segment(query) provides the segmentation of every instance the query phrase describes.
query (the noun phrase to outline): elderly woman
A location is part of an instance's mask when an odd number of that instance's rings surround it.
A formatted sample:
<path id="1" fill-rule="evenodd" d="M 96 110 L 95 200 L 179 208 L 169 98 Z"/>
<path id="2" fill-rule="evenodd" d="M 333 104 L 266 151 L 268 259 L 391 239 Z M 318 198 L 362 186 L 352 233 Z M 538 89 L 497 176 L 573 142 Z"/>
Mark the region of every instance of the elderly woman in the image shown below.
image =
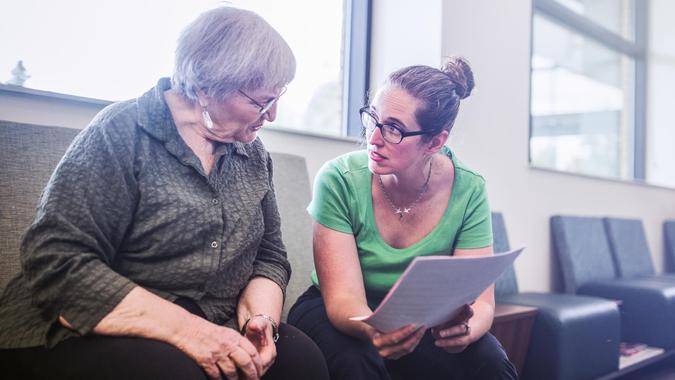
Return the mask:
<path id="1" fill-rule="evenodd" d="M 270 156 L 256 135 L 265 122 L 276 119 L 276 103 L 295 72 L 295 59 L 285 40 L 266 22 L 253 12 L 222 6 L 202 14 L 184 30 L 178 42 L 173 79 L 162 78 L 155 87 L 138 98 L 107 106 L 76 139 L 54 172 L 39 202 L 36 218 L 24 238 L 21 249 L 22 273 L 10 283 L 0 302 L 0 372 L 6 378 L 217 379 L 247 379 L 328 378 L 323 357 L 312 341 L 295 328 L 280 323 L 284 290 L 291 273 L 280 231 L 280 220 L 275 199 Z"/>
<path id="2" fill-rule="evenodd" d="M 494 314 L 493 288 L 486 289 L 472 305 L 466 305 L 458 317 L 438 326 L 407 326 L 395 331 L 377 331 L 367 324 L 349 317 L 370 315 L 414 257 L 424 255 L 480 256 L 492 254 L 491 218 L 483 178 L 463 164 L 445 145 L 459 109 L 460 100 L 469 96 L 474 84 L 472 71 L 463 59 L 450 59 L 440 70 L 425 66 L 410 66 L 392 73 L 376 94 L 371 105 L 360 110 L 368 150 L 350 153 L 330 161 L 322 168 L 315 181 L 313 199 L 308 209 L 314 220 L 314 252 L 316 272 L 311 276 L 314 284 L 295 304 L 289 315 L 289 322 L 304 331 L 318 344 L 327 360 L 331 379 L 516 379 L 515 370 L 497 340 L 488 333 Z"/>

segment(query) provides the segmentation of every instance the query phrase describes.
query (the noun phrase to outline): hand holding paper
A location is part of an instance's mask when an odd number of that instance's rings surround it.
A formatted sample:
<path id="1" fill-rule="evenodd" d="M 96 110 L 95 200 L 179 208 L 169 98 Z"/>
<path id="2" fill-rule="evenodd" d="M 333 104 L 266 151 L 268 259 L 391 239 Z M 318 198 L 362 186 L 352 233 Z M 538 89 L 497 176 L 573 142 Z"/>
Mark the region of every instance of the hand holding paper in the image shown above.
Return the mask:
<path id="1" fill-rule="evenodd" d="M 512 251 L 491 256 L 471 257 L 436 256 L 422 256 L 415 258 L 391 289 L 372 315 L 350 318 L 354 320 L 361 320 L 381 331 L 392 331 L 411 323 L 420 326 L 436 326 L 453 318 L 463 305 L 471 303 L 498 278 L 501 273 L 511 264 L 524 248 L 520 248 Z"/>

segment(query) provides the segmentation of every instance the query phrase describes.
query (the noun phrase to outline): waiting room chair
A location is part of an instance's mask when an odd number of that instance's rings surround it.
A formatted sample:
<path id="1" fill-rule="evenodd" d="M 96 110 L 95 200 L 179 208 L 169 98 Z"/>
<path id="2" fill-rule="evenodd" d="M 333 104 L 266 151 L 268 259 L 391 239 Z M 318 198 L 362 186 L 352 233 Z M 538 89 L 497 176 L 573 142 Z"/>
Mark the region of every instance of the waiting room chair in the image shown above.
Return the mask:
<path id="1" fill-rule="evenodd" d="M 515 271 L 511 265 L 497 281 L 495 289 L 497 302 L 503 304 L 512 304 L 537 307 L 538 313 L 534 323 L 522 376 L 523 379 L 577 380 L 593 379 L 617 370 L 619 361 L 620 321 L 619 311 L 616 303 L 602 298 L 564 294 L 529 292 L 519 292 Z M 493 241 L 494 252 L 507 252 L 510 247 L 502 213 L 492 213 Z"/>
<path id="2" fill-rule="evenodd" d="M 663 225 L 664 247 L 664 253 L 666 266 L 666 270 L 670 273 L 675 273 L 675 220 L 666 220 Z"/>
<path id="3" fill-rule="evenodd" d="M 566 292 L 612 299 L 620 303 L 622 340 L 633 343 L 642 343 L 667 349 L 673 346 L 675 342 L 675 285 L 656 280 L 637 278 L 618 278 L 602 218 L 591 217 L 565 216 L 552 216 L 551 221 L 551 231 L 554 249 L 562 270 L 564 284 Z"/>
<path id="4" fill-rule="evenodd" d="M 618 276 L 624 278 L 641 278 L 658 280 L 675 283 L 675 274 L 657 274 L 655 271 L 642 222 L 640 219 L 629 219 L 610 217 L 603 219 L 607 235 Z"/>

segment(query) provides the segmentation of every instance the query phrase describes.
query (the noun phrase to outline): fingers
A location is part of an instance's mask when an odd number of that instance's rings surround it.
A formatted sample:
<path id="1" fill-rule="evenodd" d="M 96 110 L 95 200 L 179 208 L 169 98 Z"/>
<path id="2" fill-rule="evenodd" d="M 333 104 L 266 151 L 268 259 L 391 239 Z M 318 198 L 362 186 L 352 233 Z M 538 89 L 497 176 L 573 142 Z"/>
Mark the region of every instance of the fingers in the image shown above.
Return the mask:
<path id="1" fill-rule="evenodd" d="M 217 367 L 225 378 L 229 380 L 237 380 L 239 379 L 236 367 L 232 360 L 225 359 L 216 363 Z M 211 377 L 214 379 L 222 379 L 219 373 L 217 377 Z"/>
<path id="2" fill-rule="evenodd" d="M 262 373 L 262 367 L 257 367 L 253 361 L 251 356 L 246 352 L 242 349 L 236 349 L 228 355 L 232 360 L 228 362 L 233 363 L 236 367 L 234 372 L 237 377 L 237 369 L 241 372 L 245 379 L 250 379 L 252 380 L 259 379 L 259 373 Z M 229 379 L 231 374 L 226 373 Z"/>
<path id="3" fill-rule="evenodd" d="M 251 320 L 247 326 L 246 331 L 246 337 L 250 340 L 259 348 L 268 344 L 268 339 L 271 339 L 272 333 L 272 327 L 270 323 L 266 319 L 260 318 L 256 318 Z"/>
<path id="4" fill-rule="evenodd" d="M 435 340 L 434 345 L 441 348 L 450 353 L 455 353 L 462 352 L 471 342 L 469 336 L 465 334 L 465 336 L 449 338 L 450 339 L 443 339 Z"/>
<path id="5" fill-rule="evenodd" d="M 465 304 L 462 308 L 458 314 L 451 322 L 456 322 L 452 324 L 454 324 L 467 321 L 472 317 L 474 313 L 473 309 L 471 305 Z"/>
<path id="6" fill-rule="evenodd" d="M 418 329 L 414 324 L 410 324 L 398 330 L 392 331 L 394 332 L 384 333 L 376 332 L 373 336 L 373 344 L 377 347 L 381 347 L 393 345 L 397 344 L 413 333 Z"/>
<path id="7" fill-rule="evenodd" d="M 403 329 L 390 334 L 374 337 L 381 343 L 386 342 L 386 345 L 377 345 L 379 356 L 390 359 L 397 359 L 410 353 L 415 350 L 425 333 L 426 330 L 423 326 L 415 330 L 413 325 L 412 327 L 407 326 Z"/>
<path id="8" fill-rule="evenodd" d="M 471 332 L 471 328 L 469 322 L 465 322 L 447 327 L 446 326 L 438 327 L 432 329 L 433 338 L 439 339 L 443 339 L 455 337 L 465 336 L 469 336 Z"/>
<path id="9" fill-rule="evenodd" d="M 437 347 L 443 348 L 446 352 L 455 353 L 462 352 L 471 342 L 471 327 L 469 323 L 465 322 L 448 328 L 440 329 L 432 332 L 436 340 L 434 343 Z"/>
<path id="10" fill-rule="evenodd" d="M 262 373 L 263 364 L 260 356 L 256 348 L 247 338 L 241 337 L 239 340 L 238 345 L 251 359 L 258 373 Z"/>
<path id="11" fill-rule="evenodd" d="M 464 305 L 458 314 L 454 318 L 447 322 L 432 328 L 432 334 L 436 339 L 440 339 L 454 336 L 467 335 L 470 333 L 469 320 L 473 317 L 474 313 L 473 308 L 469 305 Z"/>
<path id="12" fill-rule="evenodd" d="M 263 347 L 259 353 L 263 363 L 263 373 L 261 373 L 261 377 L 274 363 L 277 355 L 276 346 L 274 344 Z"/>

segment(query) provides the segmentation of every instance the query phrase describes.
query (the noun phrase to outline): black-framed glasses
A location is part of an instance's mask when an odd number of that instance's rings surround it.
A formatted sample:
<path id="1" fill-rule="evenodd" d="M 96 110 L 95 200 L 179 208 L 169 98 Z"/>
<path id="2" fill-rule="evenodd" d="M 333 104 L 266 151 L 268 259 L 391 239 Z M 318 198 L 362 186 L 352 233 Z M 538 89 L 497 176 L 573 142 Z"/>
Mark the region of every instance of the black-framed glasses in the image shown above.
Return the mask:
<path id="1" fill-rule="evenodd" d="M 253 103 L 257 106 L 259 107 L 259 112 L 260 114 L 264 114 L 269 111 L 269 110 L 278 100 L 286 91 L 287 87 L 283 87 L 279 95 L 278 96 L 271 99 L 265 103 L 263 104 L 260 103 L 250 96 L 243 91 L 242 90 L 238 90 L 238 92 L 247 98 Z"/>
<path id="2" fill-rule="evenodd" d="M 368 106 L 359 109 L 362 124 L 365 130 L 366 136 L 370 136 L 374 132 L 375 128 L 380 128 L 381 133 L 385 141 L 392 144 L 399 144 L 406 137 L 428 134 L 432 132 L 426 131 L 419 131 L 405 132 L 398 127 L 393 125 L 379 123 L 376 116 L 372 112 Z"/>

